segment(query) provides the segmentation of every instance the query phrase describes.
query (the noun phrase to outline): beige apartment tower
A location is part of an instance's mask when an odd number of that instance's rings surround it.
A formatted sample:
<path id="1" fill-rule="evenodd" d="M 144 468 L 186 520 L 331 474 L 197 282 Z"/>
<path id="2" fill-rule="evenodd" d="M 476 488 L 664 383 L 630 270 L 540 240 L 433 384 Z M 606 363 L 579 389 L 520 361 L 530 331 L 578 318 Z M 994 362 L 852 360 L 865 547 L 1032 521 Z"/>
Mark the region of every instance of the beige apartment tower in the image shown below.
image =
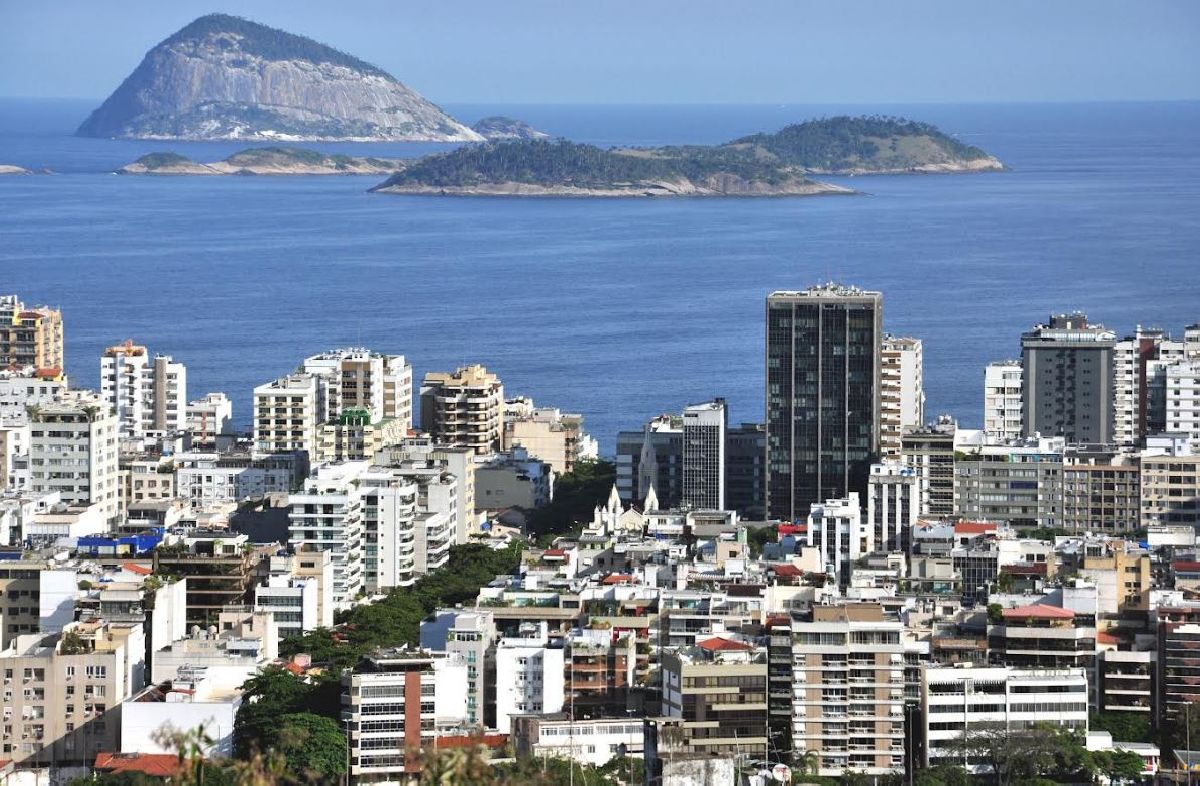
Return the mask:
<path id="1" fill-rule="evenodd" d="M 426 374 L 420 391 L 422 428 L 440 442 L 465 445 L 482 455 L 498 451 L 501 445 L 505 401 L 503 386 L 500 379 L 481 365 L 462 366 L 453 373 L 431 372 Z"/>

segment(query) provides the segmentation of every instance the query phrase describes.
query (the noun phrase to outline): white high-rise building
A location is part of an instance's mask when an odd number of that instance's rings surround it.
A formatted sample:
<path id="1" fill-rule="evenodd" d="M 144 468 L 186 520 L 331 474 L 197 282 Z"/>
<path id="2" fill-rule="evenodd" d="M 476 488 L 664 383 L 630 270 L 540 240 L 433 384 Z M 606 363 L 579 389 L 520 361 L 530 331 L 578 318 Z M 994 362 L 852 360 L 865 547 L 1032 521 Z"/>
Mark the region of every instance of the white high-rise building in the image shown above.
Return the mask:
<path id="1" fill-rule="evenodd" d="M 42 405 L 33 414 L 30 425 L 29 462 L 30 490 L 35 494 L 58 493 L 65 504 L 82 506 L 98 505 L 105 520 L 111 522 L 116 520 L 120 512 L 118 474 L 118 431 L 116 417 L 99 396 L 87 391 L 72 391 L 64 394 L 59 401 Z"/>
<path id="2" fill-rule="evenodd" d="M 1020 361 L 1012 359 L 990 363 L 986 366 L 984 386 L 984 430 L 988 437 L 1000 441 L 1018 440 L 1022 434 L 1022 385 L 1023 373 Z"/>
<path id="3" fill-rule="evenodd" d="M 1176 362 L 1165 369 L 1165 426 L 1167 432 L 1185 434 L 1189 441 L 1192 452 L 1200 455 L 1200 359 Z"/>
<path id="4" fill-rule="evenodd" d="M 563 709 L 565 689 L 564 650 L 561 644 L 553 646 L 549 643 L 547 622 L 524 623 L 518 636 L 501 638 L 497 641 L 495 653 L 496 707 L 496 728 L 501 733 L 510 734 L 513 715 L 558 713 Z"/>
<path id="5" fill-rule="evenodd" d="M 418 512 L 418 487 L 414 481 L 400 477 L 388 469 L 374 468 L 358 476 L 364 503 L 364 584 L 368 592 L 382 592 L 396 586 L 411 586 L 424 571 L 418 572 L 416 548 Z"/>
<path id="6" fill-rule="evenodd" d="M 150 431 L 181 431 L 187 426 L 187 378 L 185 366 L 168 356 L 156 356 L 151 358 L 146 347 L 129 343 L 108 347 L 100 360 L 100 389 L 105 403 L 117 417 L 121 438 L 141 439 Z"/>
<path id="7" fill-rule="evenodd" d="M 899 464 L 873 464 L 871 468 L 868 483 L 867 521 L 873 529 L 875 548 L 890 551 L 904 550 L 910 538 L 912 528 L 916 523 L 920 506 L 919 493 L 919 479 L 916 471 Z"/>
<path id="8" fill-rule="evenodd" d="M 884 337 L 881 350 L 880 413 L 880 450 L 885 459 L 899 459 L 901 452 L 901 437 L 905 429 L 920 427 L 924 421 L 923 358 L 923 346 L 921 340 L 914 338 L 895 337 L 890 335 Z"/>
<path id="9" fill-rule="evenodd" d="M 1114 350 L 1114 440 L 1119 446 L 1140 446 L 1148 434 L 1156 433 L 1165 429 L 1165 394 L 1166 368 L 1187 356 L 1187 341 L 1174 341 L 1161 329 L 1143 327 L 1139 325 L 1134 334 L 1116 343 Z"/>
<path id="10" fill-rule="evenodd" d="M 333 604 L 335 610 L 348 609 L 364 589 L 364 503 L 359 481 L 368 468 L 367 462 L 346 462 L 339 464 L 325 464 L 315 468 L 301 492 L 289 496 L 289 542 L 295 552 L 305 548 L 330 552 L 333 566 Z"/>
<path id="11" fill-rule="evenodd" d="M 413 371 L 403 355 L 386 355 L 373 352 L 365 348 L 349 348 L 335 350 L 305 358 L 298 371 L 318 378 L 325 389 L 325 408 L 320 414 L 321 423 L 334 418 L 349 410 L 364 409 L 370 413 L 372 422 L 393 418 L 403 422 L 405 430 L 412 427 L 413 385 Z"/>
<path id="12" fill-rule="evenodd" d="M 325 409 L 323 391 L 315 376 L 307 374 L 293 374 L 256 387 L 254 391 L 254 441 L 256 450 L 267 453 L 305 451 L 310 458 L 316 455 L 318 424 L 322 421 L 321 414 Z"/>
<path id="13" fill-rule="evenodd" d="M 186 428 L 191 433 L 194 445 L 215 445 L 218 436 L 233 434 L 232 402 L 223 392 L 207 393 L 203 398 L 189 402 L 186 411 Z"/>
<path id="14" fill-rule="evenodd" d="M 690 509 L 725 510 L 725 456 L 727 417 L 727 409 L 724 399 L 717 399 L 711 402 L 687 406 L 683 412 L 683 481 L 682 504 Z"/>
<path id="15" fill-rule="evenodd" d="M 846 497 L 812 504 L 807 522 L 808 545 L 819 548 L 828 573 L 837 577 L 840 584 L 847 585 L 852 566 L 857 559 L 875 550 L 874 527 L 863 519 L 858 492 L 852 492 Z"/>
<path id="16" fill-rule="evenodd" d="M 990 766 L 984 758 L 965 757 L 961 747 L 953 744 L 971 730 L 1000 724 L 1012 730 L 1028 730 L 1037 724 L 1048 723 L 1086 733 L 1088 724 L 1088 683 L 1085 668 L 1025 669 L 1006 666 L 971 667 L 927 666 L 922 669 L 922 693 L 925 766 L 947 765 L 964 767 L 976 775 L 990 771 Z"/>

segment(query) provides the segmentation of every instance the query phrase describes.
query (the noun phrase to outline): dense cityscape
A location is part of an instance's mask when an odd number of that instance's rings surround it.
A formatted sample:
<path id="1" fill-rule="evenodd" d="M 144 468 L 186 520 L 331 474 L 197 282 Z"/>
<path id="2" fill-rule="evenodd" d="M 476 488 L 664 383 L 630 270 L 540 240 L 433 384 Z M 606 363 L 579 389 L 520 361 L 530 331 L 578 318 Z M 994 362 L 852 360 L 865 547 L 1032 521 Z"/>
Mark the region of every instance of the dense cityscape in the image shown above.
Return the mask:
<path id="1" fill-rule="evenodd" d="M 726 399 L 688 403 L 639 425 L 643 412 L 623 415 L 614 455 L 603 455 L 580 416 L 528 395 L 510 396 L 498 370 L 475 363 L 414 378 L 412 363 L 394 347 L 330 349 L 299 360 L 295 372 L 253 388 L 252 431 L 239 433 L 227 392 L 189 391 L 186 362 L 130 340 L 98 350 L 99 391 L 72 387 L 64 357 L 72 314 L 0 296 L 0 660 L 4 681 L 0 780 L 35 772 L 53 782 L 156 783 L 202 772 L 207 783 L 922 783 L 1147 782 L 1191 766 L 1200 730 L 1200 556 L 1200 324 L 1113 331 L 1079 312 L 1053 315 L 1012 340 L 1012 359 L 979 359 L 981 429 L 958 426 L 980 414 L 926 412 L 922 338 L 886 332 L 883 292 L 831 283 L 765 294 L 764 423 L 730 423 Z"/>

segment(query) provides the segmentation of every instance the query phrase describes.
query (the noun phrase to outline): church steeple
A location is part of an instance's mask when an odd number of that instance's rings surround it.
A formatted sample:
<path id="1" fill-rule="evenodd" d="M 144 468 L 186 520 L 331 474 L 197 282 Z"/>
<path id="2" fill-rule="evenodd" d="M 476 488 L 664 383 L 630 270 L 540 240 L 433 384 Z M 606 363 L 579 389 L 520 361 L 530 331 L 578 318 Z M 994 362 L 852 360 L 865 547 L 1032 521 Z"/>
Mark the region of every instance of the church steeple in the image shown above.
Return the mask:
<path id="1" fill-rule="evenodd" d="M 659 503 L 654 484 L 651 483 L 644 502 L 644 512 L 651 512 L 659 510 Z"/>

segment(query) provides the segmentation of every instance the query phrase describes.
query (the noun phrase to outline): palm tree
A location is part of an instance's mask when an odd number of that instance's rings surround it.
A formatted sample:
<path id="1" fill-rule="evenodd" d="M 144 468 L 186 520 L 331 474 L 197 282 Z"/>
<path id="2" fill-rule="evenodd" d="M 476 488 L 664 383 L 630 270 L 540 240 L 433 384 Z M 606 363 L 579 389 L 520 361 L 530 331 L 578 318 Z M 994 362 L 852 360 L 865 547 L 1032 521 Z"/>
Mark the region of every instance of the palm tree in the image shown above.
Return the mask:
<path id="1" fill-rule="evenodd" d="M 803 775 L 818 775 L 820 768 L 820 754 L 815 750 L 805 750 L 804 752 L 796 751 L 794 756 L 795 766 Z"/>

